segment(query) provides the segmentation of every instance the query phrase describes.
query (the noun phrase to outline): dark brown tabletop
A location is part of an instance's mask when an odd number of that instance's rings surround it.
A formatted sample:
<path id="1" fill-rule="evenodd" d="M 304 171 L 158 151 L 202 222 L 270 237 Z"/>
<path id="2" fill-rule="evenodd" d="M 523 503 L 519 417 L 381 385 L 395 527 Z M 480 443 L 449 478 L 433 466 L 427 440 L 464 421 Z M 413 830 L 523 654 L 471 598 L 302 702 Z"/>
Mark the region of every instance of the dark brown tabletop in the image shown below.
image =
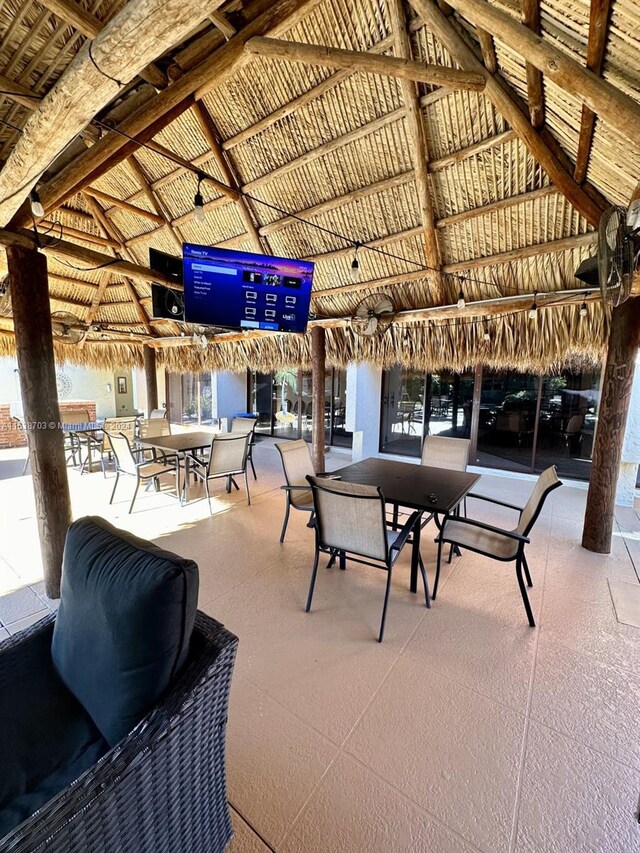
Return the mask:
<path id="1" fill-rule="evenodd" d="M 377 458 L 369 458 L 332 472 L 340 475 L 341 481 L 380 486 L 387 502 L 415 509 L 446 514 L 452 511 L 468 493 L 478 480 L 481 475 Z"/>
<path id="2" fill-rule="evenodd" d="M 138 444 L 156 448 L 162 450 L 184 453 L 195 450 L 206 448 L 210 446 L 214 435 L 213 433 L 202 431 L 194 431 L 170 435 L 150 436 L 146 438 L 141 438 L 137 440 Z"/>

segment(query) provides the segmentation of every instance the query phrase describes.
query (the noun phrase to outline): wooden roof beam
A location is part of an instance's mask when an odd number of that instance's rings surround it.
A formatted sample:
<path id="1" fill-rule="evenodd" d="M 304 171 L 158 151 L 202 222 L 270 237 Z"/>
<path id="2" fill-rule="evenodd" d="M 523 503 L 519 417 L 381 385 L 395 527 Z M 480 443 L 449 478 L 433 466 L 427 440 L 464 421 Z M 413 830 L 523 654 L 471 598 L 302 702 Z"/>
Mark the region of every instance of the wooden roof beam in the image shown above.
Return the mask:
<path id="1" fill-rule="evenodd" d="M 595 227 L 599 223 L 601 208 L 574 179 L 551 150 L 537 129 L 533 128 L 528 118 L 524 113 L 516 93 L 501 79 L 487 70 L 452 24 L 441 12 L 434 0 L 408 0 L 424 22 L 455 59 L 467 68 L 476 70 L 485 75 L 486 84 L 485 93 L 496 109 L 501 113 L 554 183 L 577 210 Z M 520 24 L 513 22 L 520 32 L 524 32 L 533 40 L 540 40 Z M 457 8 L 459 4 L 468 0 L 454 0 L 451 5 Z M 487 22 L 483 20 L 475 21 L 482 26 Z M 487 25 L 492 32 L 498 32 Z"/>
<path id="2" fill-rule="evenodd" d="M 560 192 L 555 186 L 549 185 L 544 187 L 511 196 L 474 208 L 469 209 L 443 218 L 436 222 L 436 228 L 441 229 L 458 225 L 469 220 L 482 216 L 486 216 L 525 203 L 542 199 Z"/>
<path id="3" fill-rule="evenodd" d="M 355 72 L 346 69 L 337 72 L 268 115 L 226 140 L 222 144 L 225 151 L 237 146 L 267 129 L 275 123 L 292 114 L 314 100 L 322 96 L 348 78 Z M 393 44 L 393 37 L 389 36 L 376 44 L 370 49 L 370 53 L 381 53 L 389 49 Z"/>
<path id="4" fill-rule="evenodd" d="M 253 36 L 275 31 L 293 23 L 317 5 L 322 0 L 275 0 L 264 12 L 262 0 L 251 0 L 245 13 L 257 16 L 235 36 L 177 80 L 173 85 L 159 93 L 135 113 L 122 121 L 118 126 L 119 133 L 108 133 L 94 145 L 57 174 L 39 192 L 46 212 L 53 209 L 127 157 L 132 151 L 131 143 L 121 133 L 137 139 L 155 124 L 157 129 L 169 123 L 172 110 L 181 113 L 189 107 L 194 94 L 200 97 L 212 88 L 221 84 L 237 71 L 248 58 L 244 50 L 244 43 Z M 205 4 L 189 0 L 189 7 L 200 5 L 199 18 L 205 17 L 212 6 L 211 0 Z M 177 28 L 173 26 L 165 31 L 174 44 L 180 38 Z M 165 29 L 168 12 L 167 2 L 156 0 L 163 10 Z M 128 11 L 132 4 L 142 0 L 131 0 L 123 10 Z"/>
<path id="5" fill-rule="evenodd" d="M 544 124 L 545 116 L 544 93 L 542 71 L 527 60 L 526 69 L 528 103 L 531 122 L 534 127 L 539 128 Z M 540 17 L 539 0 L 520 0 L 520 5 L 523 24 L 535 34 L 540 37 Z"/>
<path id="6" fill-rule="evenodd" d="M 244 49 L 250 53 L 270 58 L 340 69 L 347 69 L 382 75 L 456 89 L 480 91 L 485 87 L 484 79 L 476 73 L 442 66 L 427 64 L 409 59 L 378 55 L 366 52 L 360 52 L 270 38 L 257 37 L 249 40 Z"/>
<path id="7" fill-rule="evenodd" d="M 173 289 L 182 290 L 171 279 L 140 265 L 123 260 L 115 259 L 110 256 L 64 240 L 54 240 L 51 244 L 47 244 L 45 237 L 41 249 L 45 255 L 85 265 L 83 269 L 87 271 L 104 267 L 110 276 L 126 276 L 149 283 L 157 282 Z M 23 229 L 18 230 L 0 229 L 0 245 L 7 246 L 16 245 L 34 249 L 34 241 L 32 233 Z"/>
<path id="8" fill-rule="evenodd" d="M 407 133 L 412 151 L 416 192 L 423 232 L 425 259 L 426 265 L 431 268 L 427 276 L 430 285 L 433 289 L 435 301 L 444 301 L 444 287 L 438 272 L 441 266 L 441 254 L 438 237 L 435 226 L 435 216 L 432 198 L 431 181 L 427 167 L 429 156 L 426 133 L 417 87 L 413 80 L 402 78 L 400 82 L 405 108 Z M 391 28 L 396 37 L 396 51 L 401 61 L 410 64 L 412 52 L 402 0 L 389 0 L 389 11 Z M 450 81 L 445 84 L 450 87 Z"/>
<path id="9" fill-rule="evenodd" d="M 591 0 L 589 32 L 587 51 L 587 69 L 600 76 L 604 59 L 612 0 Z M 584 103 L 582 109 L 580 134 L 574 174 L 575 180 L 582 184 L 586 177 L 589 161 L 595 124 L 595 113 Z"/>
<path id="10" fill-rule="evenodd" d="M 247 199 L 240 194 L 240 184 L 238 176 L 228 160 L 222 148 L 218 133 L 212 119 L 202 101 L 196 101 L 193 108 L 200 129 L 210 149 L 218 167 L 223 176 L 225 182 L 236 190 L 237 194 L 236 200 L 238 212 L 251 241 L 254 251 L 261 253 L 268 252 L 268 248 L 260 236 Z"/>
<path id="11" fill-rule="evenodd" d="M 495 74 L 498 70 L 498 66 L 493 36 L 485 30 L 476 27 L 476 32 L 480 46 L 483 60 L 485 66 L 490 73 Z"/>
<path id="12" fill-rule="evenodd" d="M 581 99 L 592 111 L 627 138 L 635 142 L 640 124 L 640 104 L 615 86 L 584 67 L 564 51 L 537 35 L 517 21 L 510 15 L 485 0 L 450 0 L 450 4 L 463 16 L 473 24 L 484 28 L 509 45 L 562 89 Z M 410 0 L 416 9 L 430 0 Z"/>
<path id="13" fill-rule="evenodd" d="M 143 169 L 133 154 L 126 161 L 135 179 L 141 187 L 145 197 L 155 211 L 157 215 L 161 217 L 163 224 L 161 227 L 166 230 L 170 237 L 174 242 L 177 248 L 181 253 L 184 240 L 176 227 L 174 227 L 160 201 L 152 189 Z M 129 247 L 130 244 L 128 240 L 125 246 Z"/>
<path id="14" fill-rule="evenodd" d="M 149 61 L 187 35 L 197 21 L 201 20 L 214 0 L 204 3 L 199 0 L 129 0 L 125 7 L 105 26 L 95 39 L 82 47 L 66 70 L 34 111 L 0 173 L 0 226 L 10 221 L 42 174 L 78 133 L 86 127 L 98 112 L 115 98 L 124 85 L 136 77 Z M 101 143 L 97 143 L 80 157 L 74 159 L 69 165 L 74 168 Z M 167 17 L 171 18 L 172 27 L 167 27 Z M 52 207 L 45 204 L 45 210 L 50 211 Z"/>
<path id="15" fill-rule="evenodd" d="M 94 15 L 86 10 L 75 0 L 40 0 L 42 4 L 58 17 L 62 19 L 89 39 L 94 39 L 103 30 L 105 25 Z M 164 88 L 167 84 L 167 78 L 157 65 L 151 63 L 139 72 L 139 76 L 155 87 Z"/>
<path id="16" fill-rule="evenodd" d="M 5 75 L 0 74 L 0 88 L 3 92 L 3 97 L 7 97 L 24 107 L 32 111 L 37 109 L 42 96 L 33 94 L 30 89 L 20 83 L 11 79 Z"/>
<path id="17" fill-rule="evenodd" d="M 157 224 L 163 224 L 163 217 L 158 214 L 136 206 L 128 202 L 89 186 L 84 188 L 83 193 L 87 196 L 103 201 L 112 206 L 117 207 L 127 212 L 149 220 Z"/>

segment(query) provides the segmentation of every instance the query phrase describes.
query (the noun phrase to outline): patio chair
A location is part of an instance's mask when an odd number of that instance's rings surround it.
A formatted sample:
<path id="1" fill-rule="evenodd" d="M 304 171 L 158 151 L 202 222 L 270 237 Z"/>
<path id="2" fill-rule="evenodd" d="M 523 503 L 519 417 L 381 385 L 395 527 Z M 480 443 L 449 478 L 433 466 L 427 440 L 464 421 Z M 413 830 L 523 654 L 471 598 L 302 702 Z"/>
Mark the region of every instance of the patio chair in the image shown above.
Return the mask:
<path id="1" fill-rule="evenodd" d="M 132 511 L 139 487 L 141 482 L 154 483 L 156 491 L 160 490 L 158 477 L 166 473 L 174 473 L 176 477 L 176 491 L 179 495 L 179 467 L 177 457 L 164 457 L 162 462 L 144 460 L 136 462 L 127 434 L 110 434 L 110 445 L 115 458 L 116 472 L 116 477 L 109 504 L 113 502 L 120 475 L 130 475 L 136 477 L 136 484 L 129 508 L 129 514 Z"/>
<path id="2" fill-rule="evenodd" d="M 191 458 L 191 470 L 197 479 L 201 480 L 204 484 L 210 512 L 212 512 L 209 485 L 209 479 L 226 479 L 228 493 L 233 485 L 238 491 L 239 489 L 234 477 L 240 474 L 244 475 L 244 480 L 247 499 L 247 506 L 251 504 L 247 473 L 247 463 L 251 434 L 213 434 L 210 452 L 207 459 L 202 461 L 195 456 Z"/>
<path id="3" fill-rule="evenodd" d="M 307 480 L 307 476 L 317 476 L 311 455 L 309 444 L 303 439 L 280 443 L 275 445 L 281 458 L 286 484 L 280 487 L 285 491 L 286 499 L 285 515 L 280 537 L 280 543 L 284 542 L 291 508 L 311 513 L 308 526 L 312 526 L 314 518 L 311 488 Z"/>
<path id="4" fill-rule="evenodd" d="M 157 408 L 150 411 L 149 420 L 162 419 L 168 419 L 168 411 L 165 409 L 161 409 Z"/>
<path id="5" fill-rule="evenodd" d="M 88 451 L 90 443 L 92 449 L 98 452 L 103 475 L 106 479 L 105 457 L 110 460 L 112 450 L 112 445 L 110 439 L 111 435 L 125 433 L 132 442 L 135 438 L 138 420 L 134 417 L 114 417 L 105 419 L 101 432 L 80 434 L 80 441 L 86 443 Z M 82 464 L 80 473 L 83 474 L 88 464 L 89 458 L 89 452 Z"/>
<path id="6" fill-rule="evenodd" d="M 523 577 L 523 572 L 528 586 L 532 588 L 532 582 L 525 554 L 525 545 L 530 542 L 529 535 L 550 492 L 562 485 L 557 476 L 555 466 L 551 466 L 540 475 L 526 504 L 523 508 L 485 496 L 470 493 L 469 497 L 487 501 L 493 504 L 515 510 L 520 514 L 517 526 L 511 530 L 503 529 L 478 520 L 467 518 L 449 518 L 445 520 L 438 538 L 438 550 L 436 574 L 432 598 L 436 599 L 439 580 L 443 543 L 450 543 L 502 562 L 515 562 L 517 579 L 530 626 L 535 628 L 535 622 L 529 601 Z"/>
<path id="7" fill-rule="evenodd" d="M 251 417 L 237 416 L 232 419 L 231 428 L 231 433 L 236 434 L 249 434 L 250 438 L 247 459 L 251 466 L 252 472 L 255 480 L 257 480 L 257 476 L 252 456 L 255 439 L 255 429 L 257 422 L 257 417 Z"/>
<path id="8" fill-rule="evenodd" d="M 416 510 L 400 530 L 392 531 L 387 529 L 385 513 L 385 499 L 380 487 L 350 483 L 307 476 L 311 488 L 316 520 L 315 551 L 311 579 L 305 611 L 310 612 L 320 554 L 325 553 L 330 555 L 330 564 L 338 554 L 341 569 L 346 569 L 346 560 L 379 568 L 387 572 L 387 579 L 378 642 L 383 640 L 393 567 L 410 535 L 420 523 L 421 514 Z M 426 606 L 430 606 L 428 587 L 424 565 L 421 556 L 419 562 L 424 586 Z"/>
<path id="9" fill-rule="evenodd" d="M 63 411 L 60 414 L 60 421 L 63 426 L 64 444 L 65 453 L 67 453 L 66 461 L 67 465 L 71 459 L 74 468 L 78 464 L 76 460 L 76 451 L 78 454 L 80 463 L 82 462 L 81 457 L 81 445 L 79 435 L 74 432 L 64 431 L 64 424 L 71 424 L 88 423 L 91 419 L 87 409 Z"/>

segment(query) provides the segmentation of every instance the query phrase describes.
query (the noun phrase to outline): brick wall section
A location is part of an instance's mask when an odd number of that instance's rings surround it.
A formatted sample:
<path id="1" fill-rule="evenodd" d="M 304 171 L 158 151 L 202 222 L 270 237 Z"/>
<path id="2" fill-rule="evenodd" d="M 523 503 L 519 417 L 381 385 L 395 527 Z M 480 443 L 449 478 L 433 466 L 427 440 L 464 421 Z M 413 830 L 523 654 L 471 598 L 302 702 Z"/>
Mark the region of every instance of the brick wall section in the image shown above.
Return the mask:
<path id="1" fill-rule="evenodd" d="M 26 446 L 27 442 L 26 435 L 11 416 L 9 404 L 0 404 L 0 449 Z M 89 414 L 89 420 L 92 421 L 96 419 L 96 403 L 92 401 L 64 401 L 59 404 L 61 416 L 66 412 L 82 410 L 87 410 Z"/>

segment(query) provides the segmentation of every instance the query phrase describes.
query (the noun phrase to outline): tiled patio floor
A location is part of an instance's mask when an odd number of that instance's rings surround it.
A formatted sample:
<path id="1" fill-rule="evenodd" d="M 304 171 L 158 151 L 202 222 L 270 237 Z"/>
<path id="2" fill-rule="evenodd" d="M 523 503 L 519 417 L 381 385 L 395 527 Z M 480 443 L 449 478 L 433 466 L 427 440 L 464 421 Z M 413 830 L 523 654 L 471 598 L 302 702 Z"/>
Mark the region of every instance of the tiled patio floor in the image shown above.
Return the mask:
<path id="1" fill-rule="evenodd" d="M 130 483 L 122 486 L 122 503 L 107 506 L 113 477 L 70 475 L 75 515 L 97 513 L 200 563 L 200 606 L 240 636 L 240 648 L 233 682 L 228 735 L 228 779 L 236 833 L 232 853 L 401 853 L 501 853 L 639 853 L 640 826 L 635 818 L 640 788 L 640 629 L 616 620 L 608 580 L 637 585 L 640 572 L 640 507 L 618 512 L 612 555 L 604 557 L 581 550 L 580 537 L 586 491 L 565 487 L 552 496 L 535 530 L 529 552 L 534 585 L 531 598 L 539 628 L 528 628 L 513 569 L 467 553 L 447 567 L 437 600 L 429 612 L 408 590 L 408 555 L 402 558 L 394 577 L 384 644 L 376 642 L 385 579 L 371 568 L 320 571 L 312 614 L 303 613 L 312 553 L 312 532 L 305 527 L 306 515 L 294 512 L 285 545 L 277 543 L 284 504 L 278 460 L 270 442 L 262 442 L 254 452 L 259 476 L 249 509 L 241 492 L 228 496 L 218 487 L 213 518 L 202 501 L 179 509 L 167 494 L 141 493 L 133 515 L 126 514 Z M 0 630 L 13 632 L 45 611 L 29 477 L 15 476 L 0 482 L 4 598 L 0 598 Z M 524 481 L 484 475 L 479 490 L 504 500 L 523 501 L 531 486 Z M 510 517 L 479 502 L 470 502 L 469 513 L 498 523 Z M 422 551 L 432 579 L 435 545 L 426 532 Z M 331 454 L 327 468 L 345 465 L 345 457 Z M 5 470 L 10 455 L 0 455 Z"/>

